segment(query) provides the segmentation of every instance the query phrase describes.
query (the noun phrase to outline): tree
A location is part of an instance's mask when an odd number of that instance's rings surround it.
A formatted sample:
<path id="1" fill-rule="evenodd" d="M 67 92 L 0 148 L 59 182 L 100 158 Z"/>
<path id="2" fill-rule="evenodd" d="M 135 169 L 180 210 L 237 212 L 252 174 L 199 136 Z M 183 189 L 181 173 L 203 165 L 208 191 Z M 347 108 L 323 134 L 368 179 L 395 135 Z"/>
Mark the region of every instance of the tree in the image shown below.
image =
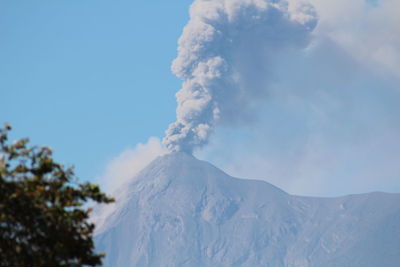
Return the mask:
<path id="1" fill-rule="evenodd" d="M 53 160 L 51 149 L 44 147 L 28 147 L 28 139 L 24 139 L 8 144 L 8 133 L 12 128 L 6 124 L 5 128 L 0 129 L 0 266 L 85 266 L 94 266 L 101 265 L 101 259 L 104 255 L 95 252 L 93 238 L 94 225 L 88 221 L 91 209 L 87 207 L 87 202 L 108 203 L 114 201 L 99 190 L 99 186 L 88 183 L 78 183 L 72 168 L 66 168 Z"/>

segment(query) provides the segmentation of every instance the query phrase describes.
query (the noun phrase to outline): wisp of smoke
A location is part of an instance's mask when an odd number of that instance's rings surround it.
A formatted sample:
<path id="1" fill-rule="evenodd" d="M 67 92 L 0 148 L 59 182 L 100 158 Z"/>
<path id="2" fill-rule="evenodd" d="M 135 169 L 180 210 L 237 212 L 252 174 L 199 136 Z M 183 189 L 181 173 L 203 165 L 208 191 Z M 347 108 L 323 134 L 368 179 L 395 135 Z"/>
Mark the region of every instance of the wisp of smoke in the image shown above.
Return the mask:
<path id="1" fill-rule="evenodd" d="M 166 152 L 164 147 L 163 147 L 159 138 L 155 137 L 150 137 L 147 142 L 143 144 L 139 143 L 132 150 L 131 148 L 127 149 L 108 163 L 106 167 L 105 173 L 99 179 L 109 193 L 113 193 L 127 182 L 157 157 L 162 155 Z"/>
<path id="2" fill-rule="evenodd" d="M 315 26 L 317 21 L 313 7 L 306 3 L 299 1 L 269 0 L 196 0 L 191 7 L 190 14 L 190 21 L 186 26 L 179 40 L 178 55 L 174 61 L 172 67 L 173 72 L 183 80 L 183 85 L 176 95 L 178 105 L 176 113 L 178 119 L 168 127 L 163 143 L 169 151 L 183 151 L 192 153 L 193 149 L 202 146 L 207 143 L 212 132 L 217 123 L 228 125 L 242 124 L 248 120 L 256 102 L 265 97 L 273 66 L 273 61 L 277 59 L 275 55 L 293 49 L 302 49 L 308 44 L 311 32 Z"/>

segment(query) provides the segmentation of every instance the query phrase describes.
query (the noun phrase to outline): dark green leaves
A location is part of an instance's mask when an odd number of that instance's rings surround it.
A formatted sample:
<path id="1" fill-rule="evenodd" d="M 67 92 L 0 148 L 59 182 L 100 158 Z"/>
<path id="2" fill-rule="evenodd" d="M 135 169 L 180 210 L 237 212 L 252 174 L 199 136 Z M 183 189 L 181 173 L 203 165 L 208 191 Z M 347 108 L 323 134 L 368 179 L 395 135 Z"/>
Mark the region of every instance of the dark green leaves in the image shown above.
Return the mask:
<path id="1" fill-rule="evenodd" d="M 114 201 L 101 192 L 99 186 L 88 183 L 78 184 L 72 168 L 66 168 L 53 160 L 51 149 L 44 147 L 28 147 L 29 140 L 25 138 L 9 145 L 7 132 L 12 129 L 10 125 L 6 125 L 4 129 L 0 129 L 0 266 L 82 266 L 86 265 L 93 266 L 100 265 L 103 255 L 94 251 L 93 235 L 94 225 L 88 222 L 90 208 L 83 208 L 88 199 L 100 203 L 108 203 Z"/>

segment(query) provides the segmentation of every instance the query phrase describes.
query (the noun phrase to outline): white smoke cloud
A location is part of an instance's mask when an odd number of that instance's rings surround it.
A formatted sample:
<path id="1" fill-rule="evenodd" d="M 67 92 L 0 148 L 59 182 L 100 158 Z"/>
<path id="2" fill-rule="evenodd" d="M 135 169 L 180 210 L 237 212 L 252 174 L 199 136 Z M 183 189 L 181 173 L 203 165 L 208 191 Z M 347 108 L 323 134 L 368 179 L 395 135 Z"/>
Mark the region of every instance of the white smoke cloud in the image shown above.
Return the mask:
<path id="1" fill-rule="evenodd" d="M 192 152 L 194 148 L 206 144 L 217 123 L 224 125 L 230 125 L 246 123 L 254 117 L 253 110 L 267 94 L 267 86 L 273 78 L 271 74 L 274 67 L 274 62 L 278 60 L 278 55 L 294 49 L 300 49 L 306 46 L 310 38 L 310 33 L 316 24 L 316 17 L 313 7 L 301 1 L 249 0 L 196 0 L 190 10 L 190 20 L 185 28 L 179 41 L 178 54 L 172 66 L 172 70 L 179 78 L 183 79 L 183 84 L 176 96 L 178 104 L 177 111 L 177 120 L 169 126 L 163 141 L 169 151 L 183 151 Z"/>
<path id="2" fill-rule="evenodd" d="M 325 196 L 335 196 L 353 193 L 362 193 L 379 190 L 389 192 L 399 192 L 400 150 L 398 139 L 400 135 L 400 32 L 398 11 L 400 7 L 400 0 L 379 0 L 375 1 L 355 0 L 350 1 L 344 0 L 329 1 L 321 0 L 310 0 L 318 15 L 318 24 L 312 33 L 312 40 L 304 53 L 288 53 L 281 56 L 273 75 L 276 79 L 270 91 L 268 109 L 258 109 L 263 119 L 250 127 L 241 127 L 241 133 L 233 132 L 223 127 L 218 128 L 211 142 L 204 150 L 197 152 L 197 156 L 212 162 L 234 176 L 266 180 L 291 193 L 304 195 Z"/>
<path id="3" fill-rule="evenodd" d="M 135 148 L 126 150 L 109 162 L 104 173 L 100 178 L 101 184 L 103 184 L 106 191 L 112 193 L 122 185 L 129 181 L 139 172 L 158 156 L 163 155 L 166 151 L 162 145 L 160 139 L 156 137 L 150 137 L 146 143 L 142 144 L 140 143 L 135 146 Z"/>
<path id="4" fill-rule="evenodd" d="M 321 0 L 309 0 L 315 7 L 320 18 L 318 26 L 315 30 L 315 34 L 320 38 L 330 38 L 347 52 L 361 64 L 369 68 L 375 72 L 385 76 L 392 76 L 398 79 L 400 78 L 400 18 L 399 14 L 400 6 L 400 1 L 396 0 L 354 0 L 350 1 L 344 0 L 329 1 Z"/>

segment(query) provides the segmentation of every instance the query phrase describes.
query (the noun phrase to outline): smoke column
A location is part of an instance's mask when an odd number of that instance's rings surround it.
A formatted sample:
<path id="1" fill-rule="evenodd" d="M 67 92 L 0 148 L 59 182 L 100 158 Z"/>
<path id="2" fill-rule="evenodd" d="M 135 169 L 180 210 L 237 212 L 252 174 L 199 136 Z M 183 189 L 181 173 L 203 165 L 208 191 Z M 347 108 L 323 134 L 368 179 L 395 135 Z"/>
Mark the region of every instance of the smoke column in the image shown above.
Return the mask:
<path id="1" fill-rule="evenodd" d="M 239 125 L 246 122 L 251 116 L 255 103 L 266 97 L 266 88 L 270 79 L 270 74 L 279 53 L 295 49 L 303 49 L 309 43 L 310 33 L 316 25 L 317 20 L 313 7 L 306 3 L 299 1 L 259 0 L 196 0 L 191 6 L 189 23 L 185 27 L 182 35 L 179 40 L 178 55 L 172 65 L 172 69 L 176 76 L 183 80 L 182 88 L 177 92 L 176 97 L 178 105 L 176 113 L 178 119 L 168 127 L 163 143 L 169 151 L 183 151 L 192 153 L 193 149 L 206 144 L 217 123 L 228 125 Z"/>

